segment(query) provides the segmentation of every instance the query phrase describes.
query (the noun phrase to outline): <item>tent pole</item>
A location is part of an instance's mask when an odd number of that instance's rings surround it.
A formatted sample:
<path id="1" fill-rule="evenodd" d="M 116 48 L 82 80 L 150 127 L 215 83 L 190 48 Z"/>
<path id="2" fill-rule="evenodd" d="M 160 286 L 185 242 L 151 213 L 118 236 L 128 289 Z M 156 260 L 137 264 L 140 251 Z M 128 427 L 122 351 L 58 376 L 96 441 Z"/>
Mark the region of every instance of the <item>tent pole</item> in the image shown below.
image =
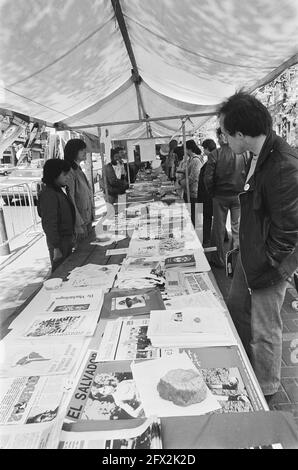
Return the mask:
<path id="1" fill-rule="evenodd" d="M 106 175 L 106 171 L 104 158 L 103 151 L 101 151 L 100 154 L 101 154 L 102 170 L 102 175 L 104 183 L 104 187 L 106 202 L 108 202 L 109 201 L 108 196 L 108 192 Z M 102 128 L 98 127 L 98 134 L 100 140 L 101 138 L 101 129 Z"/>
<path id="2" fill-rule="evenodd" d="M 183 139 L 184 155 L 185 172 L 186 178 L 186 187 L 187 201 L 189 204 L 190 200 L 190 197 L 189 180 L 187 155 L 186 142 L 185 119 L 184 121 L 183 119 L 182 124 Z"/>
<path id="3" fill-rule="evenodd" d="M 185 119 L 191 117 L 209 117 L 217 115 L 217 111 L 206 112 L 196 113 L 185 115 L 167 116 L 155 118 L 149 118 L 132 120 L 101 123 L 87 125 L 77 126 L 70 126 L 66 125 L 62 122 L 56 123 L 55 126 L 59 130 L 64 130 L 68 129 L 73 130 L 81 130 L 90 128 L 103 127 L 107 127 L 120 125 L 131 124 L 136 124 L 144 122 L 168 121 L 171 120 L 180 120 Z"/>

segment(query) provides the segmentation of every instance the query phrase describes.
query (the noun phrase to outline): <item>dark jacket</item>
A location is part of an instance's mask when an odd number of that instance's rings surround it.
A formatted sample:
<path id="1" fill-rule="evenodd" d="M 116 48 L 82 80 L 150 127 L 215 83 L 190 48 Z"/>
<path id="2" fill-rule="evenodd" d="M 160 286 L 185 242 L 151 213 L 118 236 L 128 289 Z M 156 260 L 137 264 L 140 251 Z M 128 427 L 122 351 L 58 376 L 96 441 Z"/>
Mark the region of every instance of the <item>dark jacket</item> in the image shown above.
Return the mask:
<path id="1" fill-rule="evenodd" d="M 75 208 L 70 198 L 65 194 L 61 188 L 52 186 L 46 185 L 39 194 L 38 203 L 38 212 L 42 220 L 42 226 L 47 238 L 48 243 L 50 244 L 55 248 L 60 248 L 61 239 L 65 237 L 71 237 L 74 235 L 75 215 Z"/>
<path id="2" fill-rule="evenodd" d="M 206 166 L 204 179 L 205 185 L 211 197 L 222 196 L 237 196 L 243 189 L 248 169 L 249 161 L 249 154 L 245 153 L 237 156 L 226 143 L 218 149 L 216 149 L 209 154 Z"/>
<path id="3" fill-rule="evenodd" d="M 241 212 L 240 229 L 239 234 L 241 259 L 249 287 L 255 289 L 269 287 L 288 277 L 286 270 L 282 269 L 282 262 L 294 249 L 298 241 L 298 153 L 272 131 L 268 136 L 263 146 L 257 162 L 255 171 L 245 187 L 246 191 L 240 194 Z"/>
<path id="4" fill-rule="evenodd" d="M 197 202 L 202 203 L 211 201 L 212 204 L 212 199 L 205 185 L 204 179 L 205 177 L 205 173 L 207 165 L 207 162 L 202 166 L 199 177 L 198 190 L 198 198 Z"/>
<path id="5" fill-rule="evenodd" d="M 108 194 L 111 196 L 116 196 L 122 194 L 124 194 L 126 190 L 128 187 L 127 181 L 122 179 L 119 180 L 116 176 L 115 172 L 111 163 L 108 163 L 105 168 L 107 185 Z"/>

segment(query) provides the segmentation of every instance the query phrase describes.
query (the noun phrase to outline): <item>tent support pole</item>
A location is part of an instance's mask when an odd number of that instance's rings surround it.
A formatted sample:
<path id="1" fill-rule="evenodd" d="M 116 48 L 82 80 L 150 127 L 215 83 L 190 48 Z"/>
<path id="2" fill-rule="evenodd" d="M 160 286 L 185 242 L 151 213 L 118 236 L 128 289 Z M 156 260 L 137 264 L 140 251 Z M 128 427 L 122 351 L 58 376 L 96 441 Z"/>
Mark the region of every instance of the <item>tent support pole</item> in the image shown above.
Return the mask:
<path id="1" fill-rule="evenodd" d="M 149 118 L 134 120 L 120 121 L 114 122 L 100 123 L 87 125 L 77 126 L 67 126 L 62 122 L 56 123 L 56 127 L 60 130 L 81 130 L 90 128 L 103 127 L 107 127 L 119 125 L 132 124 L 161 121 L 178 120 L 185 119 L 191 117 L 209 117 L 217 115 L 216 111 L 212 112 L 204 112 L 185 115 L 168 116 L 155 118 Z"/>
<path id="2" fill-rule="evenodd" d="M 101 154 L 102 170 L 102 175 L 104 183 L 104 187 L 106 202 L 110 201 L 109 200 L 108 195 L 107 181 L 106 176 L 106 171 L 104 157 L 102 150 L 100 153 Z M 98 134 L 100 140 L 101 138 L 101 129 L 99 125 L 98 127 Z"/>
<path id="3" fill-rule="evenodd" d="M 182 124 L 183 139 L 184 155 L 185 172 L 186 178 L 186 186 L 187 202 L 190 203 L 190 196 L 189 179 L 187 155 L 186 142 L 185 119 L 184 121 L 183 119 Z"/>

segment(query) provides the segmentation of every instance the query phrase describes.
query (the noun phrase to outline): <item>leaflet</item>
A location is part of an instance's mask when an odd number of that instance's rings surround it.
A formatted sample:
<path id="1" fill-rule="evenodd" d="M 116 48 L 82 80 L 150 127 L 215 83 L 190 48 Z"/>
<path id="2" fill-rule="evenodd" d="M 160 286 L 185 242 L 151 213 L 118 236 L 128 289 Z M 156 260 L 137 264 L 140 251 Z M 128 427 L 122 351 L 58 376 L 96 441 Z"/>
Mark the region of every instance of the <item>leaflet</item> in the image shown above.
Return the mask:
<path id="1" fill-rule="evenodd" d="M 0 342 L 0 377 L 17 377 L 32 376 L 71 375 L 84 354 L 88 345 L 88 340 L 82 339 L 63 342 L 62 340 L 54 342 L 43 339 L 42 340 L 24 341 L 25 340 L 5 341 Z"/>
<path id="2" fill-rule="evenodd" d="M 70 314 L 58 315 L 52 314 L 36 316 L 26 329 L 19 333 L 14 330 L 14 334 L 19 336 L 19 338 L 30 339 L 46 337 L 81 336 L 93 336 L 99 316 L 99 312 L 91 312 L 86 314 Z M 13 338 L 10 334 L 9 339 Z"/>
<path id="3" fill-rule="evenodd" d="M 150 359 L 167 356 L 168 357 L 178 352 L 178 349 L 168 348 L 161 349 L 153 347 L 150 340 L 147 335 L 149 323 L 149 319 L 119 319 L 115 321 L 109 321 L 106 326 L 104 334 L 98 351 L 96 360 L 100 362 L 118 360 L 127 360 Z"/>
<path id="4" fill-rule="evenodd" d="M 103 294 L 102 290 L 97 288 L 98 289 L 90 291 L 84 290 L 79 290 L 55 293 L 51 295 L 50 303 L 46 309 L 46 312 L 52 313 L 71 312 L 83 312 L 100 311 L 102 305 L 103 299 Z"/>
<path id="5" fill-rule="evenodd" d="M 120 429 L 108 429 L 106 425 L 103 430 L 99 422 L 92 423 L 86 421 L 74 424 L 70 424 L 64 423 L 60 437 L 59 449 L 149 449 L 162 449 L 161 432 L 161 424 L 159 418 L 148 418 L 142 424 L 131 428 L 127 426 Z"/>
<path id="6" fill-rule="evenodd" d="M 44 377 L 34 376 L 22 377 L 1 379 L 0 396 L 0 425 L 16 425 L 39 423 L 52 421 L 57 417 L 61 401 L 63 397 L 65 380 L 63 376 Z"/>

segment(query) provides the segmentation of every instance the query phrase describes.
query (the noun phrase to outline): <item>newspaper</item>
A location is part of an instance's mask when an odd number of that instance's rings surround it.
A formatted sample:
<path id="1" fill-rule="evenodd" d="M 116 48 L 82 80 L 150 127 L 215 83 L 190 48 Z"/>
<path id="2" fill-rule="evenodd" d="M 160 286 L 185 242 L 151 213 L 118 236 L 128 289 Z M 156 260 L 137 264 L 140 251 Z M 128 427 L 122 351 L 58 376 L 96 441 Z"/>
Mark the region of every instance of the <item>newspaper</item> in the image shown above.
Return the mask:
<path id="1" fill-rule="evenodd" d="M 195 416 L 202 415 L 220 409 L 220 404 L 205 385 L 205 398 L 200 402 L 183 406 L 179 406 L 169 399 L 162 398 L 158 390 L 158 385 L 163 377 L 169 372 L 173 370 L 193 371 L 197 372 L 197 369 L 185 352 L 168 358 L 163 358 L 150 361 L 146 361 L 141 363 L 133 363 L 131 367 L 136 384 L 145 410 L 146 416 L 157 416 L 161 417 L 180 416 Z"/>
<path id="2" fill-rule="evenodd" d="M 96 361 L 97 351 L 90 351 L 85 364 L 81 371 L 81 375 L 75 387 L 66 412 L 66 420 L 77 421 L 81 419 L 86 420 L 118 420 L 144 417 L 143 407 L 134 381 L 130 367 L 130 361 L 112 362 L 103 362 L 99 363 Z"/>
<path id="3" fill-rule="evenodd" d="M 167 348 L 161 349 L 153 347 L 150 340 L 147 335 L 149 323 L 149 319 L 130 319 L 132 318 L 122 319 L 120 318 L 115 321 L 109 321 L 106 326 L 104 334 L 98 351 L 96 360 L 102 362 L 106 361 L 123 360 L 154 359 L 160 357 L 169 356 L 179 351 L 177 349 Z"/>
<path id="4" fill-rule="evenodd" d="M 169 295 L 174 296 L 185 295 L 189 295 L 202 292 L 206 292 L 210 291 L 217 296 L 217 293 L 215 288 L 207 273 L 193 272 L 183 272 L 179 269 L 171 269 L 166 271 L 166 288 Z"/>
<path id="5" fill-rule="evenodd" d="M 53 435 L 57 431 L 55 423 L 39 423 L 41 424 L 27 425 L 21 425 L 12 427 L 10 426 L 0 426 L 0 449 L 51 449 L 56 448 L 51 444 Z"/>
<path id="6" fill-rule="evenodd" d="M 63 397 L 65 381 L 63 376 L 42 377 L 38 376 L 31 376 L 29 377 L 22 377 L 1 379 L 0 396 L 0 425 L 17 425 L 39 423 L 52 421 L 57 417 L 61 401 Z"/>
<path id="7" fill-rule="evenodd" d="M 149 449 L 162 449 L 161 432 L 161 424 L 159 418 L 149 418 L 142 424 L 136 427 L 131 428 L 113 429 L 107 429 L 101 430 L 100 423 L 90 423 L 85 421 L 79 424 L 63 424 L 62 431 L 60 437 L 59 449 Z"/>
<path id="8" fill-rule="evenodd" d="M 70 375 L 76 368 L 78 363 L 86 351 L 89 341 L 82 338 L 70 341 L 60 341 L 35 340 L 31 342 L 22 340 L 10 342 L 11 341 L 1 341 L 0 346 L 0 377 L 16 377 L 33 376 Z"/>
<path id="9" fill-rule="evenodd" d="M 51 294 L 50 301 L 45 311 L 49 313 L 74 312 L 83 312 L 100 311 L 103 301 L 103 294 L 102 290 L 97 288 L 98 289 L 90 291 L 84 290 L 79 290 L 55 293 Z"/>
<path id="10" fill-rule="evenodd" d="M 19 336 L 19 338 L 30 339 L 46 337 L 81 336 L 93 336 L 99 316 L 99 312 L 91 312 L 86 314 L 69 314 L 67 313 L 58 315 L 54 314 L 40 315 L 35 317 L 31 322 L 28 327 L 21 332 L 14 330 L 14 335 Z M 11 334 L 8 338 L 11 339 Z"/>

